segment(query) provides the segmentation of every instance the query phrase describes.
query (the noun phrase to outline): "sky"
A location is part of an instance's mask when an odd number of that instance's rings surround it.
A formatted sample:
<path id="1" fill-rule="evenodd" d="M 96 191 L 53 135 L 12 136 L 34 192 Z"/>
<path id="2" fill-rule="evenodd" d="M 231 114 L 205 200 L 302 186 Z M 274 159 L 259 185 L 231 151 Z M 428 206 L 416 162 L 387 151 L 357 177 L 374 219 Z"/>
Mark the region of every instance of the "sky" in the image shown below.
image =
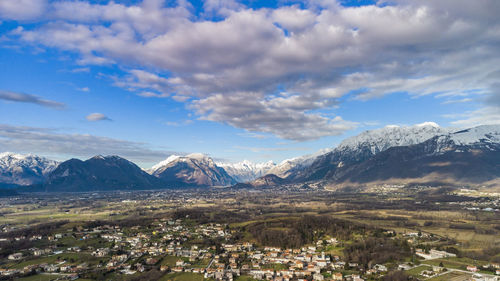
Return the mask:
<path id="1" fill-rule="evenodd" d="M 344 1 L 183 0 L 175 1 L 152 0 L 136 1 L 0 0 L 0 151 L 36 154 L 59 160 L 75 157 L 85 159 L 97 154 L 122 156 L 146 168 L 172 154 L 203 153 L 225 162 L 282 160 L 334 147 L 344 139 L 364 131 L 391 125 L 411 125 L 431 121 L 445 127 L 467 127 L 500 122 L 500 0 Z"/>

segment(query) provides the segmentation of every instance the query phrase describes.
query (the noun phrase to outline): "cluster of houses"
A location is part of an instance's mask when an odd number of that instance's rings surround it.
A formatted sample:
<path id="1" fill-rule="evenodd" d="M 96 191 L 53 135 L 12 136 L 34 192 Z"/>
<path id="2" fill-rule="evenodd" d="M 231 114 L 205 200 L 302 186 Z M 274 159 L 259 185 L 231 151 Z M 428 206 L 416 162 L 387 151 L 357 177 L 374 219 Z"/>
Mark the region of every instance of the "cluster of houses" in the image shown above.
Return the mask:
<path id="1" fill-rule="evenodd" d="M 98 270 L 128 275 L 140 273 L 156 267 L 165 272 L 187 272 L 201 274 L 206 278 L 231 281 L 238 276 L 245 275 L 260 280 L 274 280 L 279 281 L 312 279 L 317 281 L 330 280 L 349 280 L 360 281 L 372 276 L 376 277 L 386 273 L 389 269 L 381 264 L 376 264 L 367 269 L 355 263 L 347 263 L 338 256 L 325 253 L 326 249 L 336 246 L 339 242 L 333 237 L 324 237 L 313 245 L 297 249 L 283 249 L 275 247 L 256 248 L 251 242 L 231 243 L 232 231 L 225 224 L 210 224 L 191 226 L 180 220 L 157 220 L 147 227 L 141 226 L 124 227 L 104 225 L 87 229 L 79 228 L 47 236 L 17 237 L 12 239 L 46 240 L 52 242 L 47 248 L 32 248 L 8 255 L 8 260 L 11 265 L 0 269 L 0 275 L 13 277 L 42 272 L 64 274 L 73 280 L 92 270 Z M 425 259 L 454 257 L 454 254 L 436 250 L 425 251 L 418 248 L 416 254 Z M 88 261 L 63 259 L 63 254 L 78 253 L 89 257 Z M 62 238 L 66 241 L 81 241 L 81 247 L 68 245 L 63 248 L 56 246 Z M 58 256 L 53 262 L 32 263 L 37 259 L 52 256 Z M 220 244 L 192 243 L 192 241 L 226 241 Z M 20 269 L 15 269 L 13 265 L 19 264 L 29 260 L 29 264 Z M 346 267 L 359 274 L 342 275 Z M 472 272 L 478 271 L 472 267 L 466 269 Z"/>
<path id="2" fill-rule="evenodd" d="M 451 257 L 456 257 L 456 254 L 450 253 L 445 251 L 441 251 L 433 249 L 429 250 L 430 251 L 425 251 L 421 249 L 416 249 L 416 250 L 415 254 L 427 260 L 436 259 L 446 258 Z"/>

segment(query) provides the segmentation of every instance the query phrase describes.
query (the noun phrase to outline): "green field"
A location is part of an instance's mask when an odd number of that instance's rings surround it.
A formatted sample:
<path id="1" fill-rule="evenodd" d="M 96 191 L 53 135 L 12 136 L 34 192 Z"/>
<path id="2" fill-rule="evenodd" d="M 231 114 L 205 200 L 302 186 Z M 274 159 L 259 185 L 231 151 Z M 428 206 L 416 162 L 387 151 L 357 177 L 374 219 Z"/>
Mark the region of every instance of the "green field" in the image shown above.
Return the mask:
<path id="1" fill-rule="evenodd" d="M 419 277 L 421 272 L 425 270 L 432 270 L 432 266 L 422 265 L 417 267 L 416 267 L 406 271 L 406 273 L 410 275 L 415 277 Z"/>
<path id="2" fill-rule="evenodd" d="M 471 274 L 464 273 L 460 272 L 450 272 L 439 276 L 428 279 L 426 280 L 433 281 L 464 281 L 468 279 L 471 275 Z"/>
<path id="3" fill-rule="evenodd" d="M 27 277 L 17 279 L 17 280 L 22 281 L 48 281 L 55 280 L 59 278 L 64 275 L 56 274 L 36 274 L 38 275 L 34 275 Z"/>
<path id="4" fill-rule="evenodd" d="M 65 253 L 51 256 L 30 259 L 17 263 L 10 263 L 6 264 L 9 268 L 20 269 L 24 268 L 26 266 L 45 263 L 52 264 L 59 262 L 65 261 L 69 264 L 75 264 L 75 265 L 86 262 L 90 265 L 100 263 L 98 262 L 104 259 L 94 257 L 89 254 L 85 253 Z"/>
<path id="5" fill-rule="evenodd" d="M 186 272 L 181 272 L 177 273 L 173 273 L 164 275 L 160 280 L 163 281 L 198 281 L 209 280 L 204 278 L 202 274 L 198 274 Z"/>

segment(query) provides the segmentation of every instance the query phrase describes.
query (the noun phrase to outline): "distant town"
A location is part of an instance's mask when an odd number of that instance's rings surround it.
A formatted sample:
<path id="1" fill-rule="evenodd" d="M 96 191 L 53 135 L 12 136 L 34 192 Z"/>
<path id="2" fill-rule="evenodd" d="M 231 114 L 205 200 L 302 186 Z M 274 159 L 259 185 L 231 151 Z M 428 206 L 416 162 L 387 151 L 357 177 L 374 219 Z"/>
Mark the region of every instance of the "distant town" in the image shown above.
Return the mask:
<path id="1" fill-rule="evenodd" d="M 428 230 L 441 223 L 428 219 L 420 226 L 398 217 L 385 218 L 396 228 L 382 227 L 382 220 L 371 226 L 351 220 L 352 226 L 341 220 L 334 220 L 322 216 L 322 204 L 338 204 L 352 200 L 351 196 L 311 190 L 294 189 L 288 187 L 279 191 L 209 190 L 191 190 L 171 192 L 133 192 L 64 194 L 58 199 L 47 199 L 45 195 L 1 199 L 3 225 L 0 235 L 1 252 L 5 258 L 0 265 L 0 275 L 5 279 L 33 280 L 37 276 L 46 280 L 271 280 L 383 280 L 387 277 L 399 278 L 399 274 L 419 280 L 449 280 L 450 276 L 480 280 L 500 280 L 500 263 L 493 261 L 467 258 L 461 251 L 462 243 L 449 236 L 435 233 Z M 455 196 L 456 201 L 431 204 L 447 212 L 454 210 L 459 213 L 498 217 L 499 198 L 488 194 L 492 198 Z M 391 202 L 383 199 L 391 189 L 395 198 L 409 197 L 408 189 L 395 190 L 395 186 L 379 187 L 377 196 L 386 211 Z M 15 222 L 27 219 L 35 220 L 46 215 L 54 221 L 27 227 Z M 410 205 L 417 207 L 428 203 L 429 199 L 421 198 Z M 311 231 L 299 230 L 300 235 L 309 237 L 296 237 L 294 224 Z M 454 194 L 473 194 L 473 190 L 459 189 Z M 490 234 L 498 240 L 497 230 L 484 231 L 484 235 Z M 467 227 L 451 224 L 447 227 L 456 228 L 468 232 Z M 362 217 L 367 214 L 361 208 L 355 217 Z M 355 205 L 368 207 L 368 203 L 359 201 Z M 293 211 L 279 202 L 295 207 Z M 249 217 L 251 211 L 261 214 Z M 325 201 L 325 194 L 330 194 L 331 198 Z M 419 192 L 425 191 L 427 187 L 421 187 Z M 338 214 L 347 213 L 340 208 Z M 217 209 L 224 204 L 227 209 Z"/>

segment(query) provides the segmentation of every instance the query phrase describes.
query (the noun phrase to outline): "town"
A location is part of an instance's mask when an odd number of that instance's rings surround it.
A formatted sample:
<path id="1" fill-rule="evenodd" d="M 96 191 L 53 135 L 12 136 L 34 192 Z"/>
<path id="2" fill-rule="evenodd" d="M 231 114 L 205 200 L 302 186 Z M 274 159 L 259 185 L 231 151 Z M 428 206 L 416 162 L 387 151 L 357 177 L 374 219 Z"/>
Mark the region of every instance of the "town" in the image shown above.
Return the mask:
<path id="1" fill-rule="evenodd" d="M 0 276 L 4 279 L 35 280 L 323 280 L 445 280 L 452 277 L 458 280 L 500 280 L 497 247 L 492 247 L 490 257 L 472 255 L 463 249 L 467 243 L 431 230 L 444 222 L 431 219 L 431 211 L 427 212 L 426 221 L 420 225 L 396 216 L 400 211 L 392 210 L 392 217 L 370 218 L 374 225 L 360 223 L 359 219 L 366 219 L 374 203 L 358 202 L 337 208 L 334 216 L 322 214 L 333 206 L 348 201 L 348 195 L 337 194 L 326 199 L 322 191 L 285 191 L 274 197 L 267 192 L 185 190 L 174 193 L 121 194 L 95 193 L 48 200 L 43 195 L 13 199 L 2 199 L 2 226 L 0 236 L 1 254 L 5 257 L 0 264 Z M 495 216 L 498 198 L 455 197 L 455 201 L 439 203 L 439 209 L 456 210 L 463 217 L 467 214 L 485 217 L 490 223 Z M 490 245 L 497 245 L 498 236 L 494 227 L 489 230 L 478 225 L 472 230 L 465 224 L 454 222 L 447 226 L 462 233 L 483 231 L 481 237 L 493 237 Z M 24 219 L 36 220 L 35 215 L 42 216 L 45 210 L 52 220 L 27 227 L 19 223 Z M 382 193 L 376 196 L 383 209 L 390 209 Z M 429 201 L 430 197 L 412 204 L 417 207 Z M 352 213 L 354 204 L 359 209 Z"/>
<path id="2" fill-rule="evenodd" d="M 374 264 L 368 269 L 355 262 L 347 262 L 337 255 L 325 254 L 342 242 L 333 237 L 324 237 L 312 245 L 296 249 L 284 249 L 277 247 L 257 247 L 251 243 L 228 243 L 234 234 L 227 225 L 213 224 L 190 226 L 180 219 L 155 221 L 145 229 L 138 226 L 124 227 L 105 225 L 88 228 L 79 228 L 63 233 L 57 233 L 46 236 L 14 237 L 15 241 L 27 240 L 47 242 L 47 248 L 32 248 L 8 255 L 8 266 L 0 269 L 1 275 L 7 277 L 18 277 L 36 274 L 44 274 L 62 279 L 75 280 L 82 276 L 95 277 L 96 272 L 114 275 L 131 275 L 157 269 L 161 272 L 190 273 L 217 280 L 234 280 L 241 276 L 250 276 L 257 280 L 373 280 L 388 273 L 388 265 Z M 432 249 L 428 252 L 418 248 L 415 254 L 423 259 L 421 267 L 410 262 L 396 265 L 401 270 L 428 269 L 420 271 L 420 276 L 426 278 L 443 274 L 444 272 L 459 270 L 440 266 L 427 266 L 424 261 L 457 256 L 455 254 Z M 500 275 L 500 264 L 489 264 L 478 267 L 470 264 L 465 270 L 474 274 L 474 280 L 499 280 L 490 271 Z M 207 239 L 211 241 L 219 240 L 224 242 L 216 245 L 197 245 L 196 241 L 203 241 Z M 420 233 L 407 233 L 402 235 L 409 239 L 426 238 Z M 396 235 L 393 231 L 388 235 Z M 65 245 L 81 245 L 69 247 Z"/>

